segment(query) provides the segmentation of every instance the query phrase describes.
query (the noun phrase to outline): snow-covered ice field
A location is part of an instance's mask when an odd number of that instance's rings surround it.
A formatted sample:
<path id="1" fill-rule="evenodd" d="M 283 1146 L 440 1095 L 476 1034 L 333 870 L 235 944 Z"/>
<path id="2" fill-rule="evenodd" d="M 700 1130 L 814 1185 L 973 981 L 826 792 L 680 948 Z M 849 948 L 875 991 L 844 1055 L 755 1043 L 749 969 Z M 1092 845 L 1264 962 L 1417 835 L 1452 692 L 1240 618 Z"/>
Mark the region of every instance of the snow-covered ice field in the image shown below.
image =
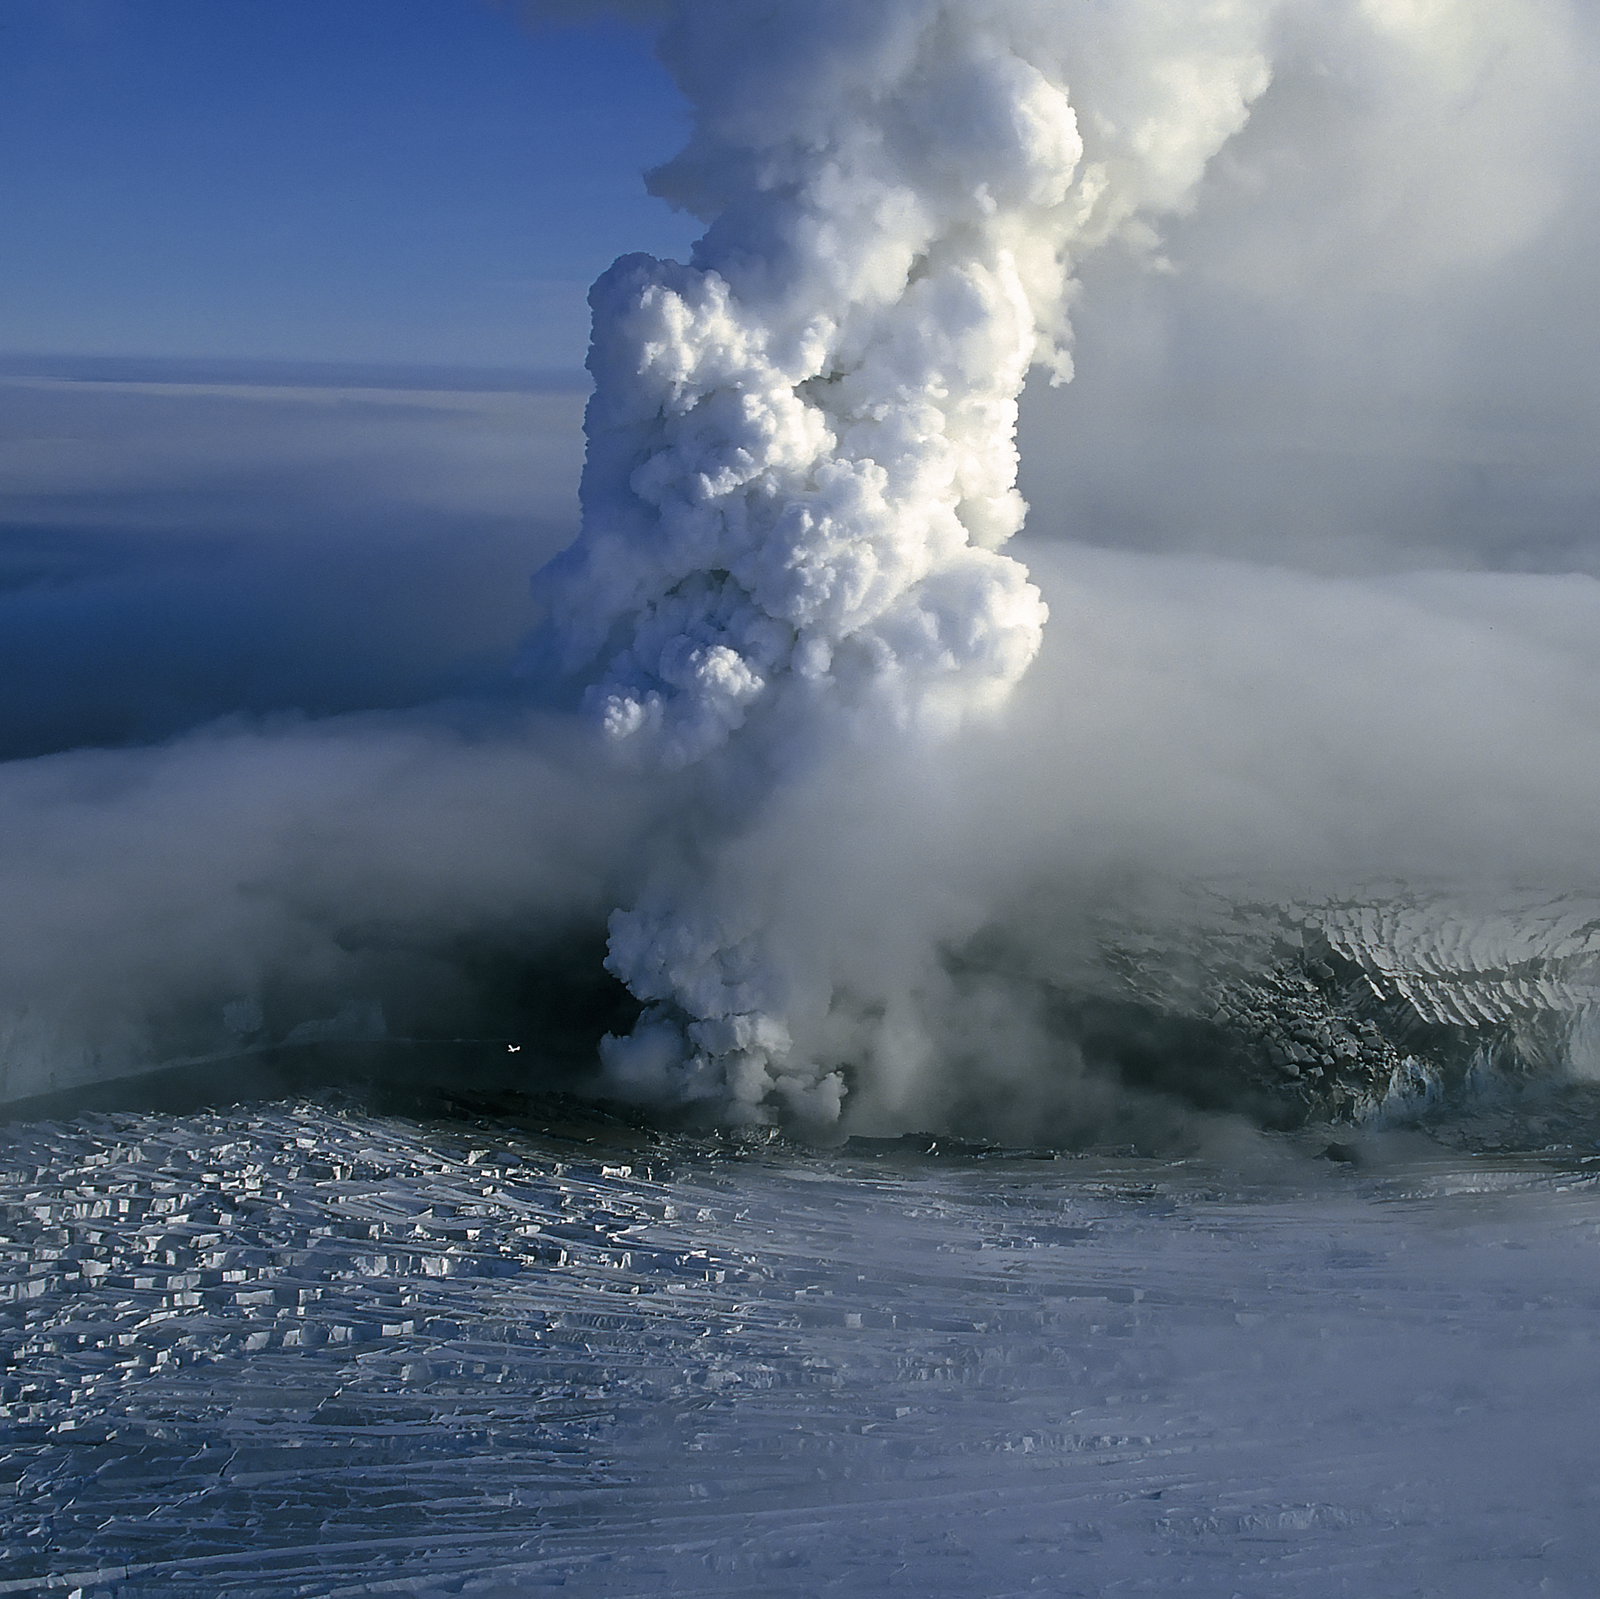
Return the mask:
<path id="1" fill-rule="evenodd" d="M 74 1588 L 87 1595 L 447 1593 L 950 1594 L 1436 1595 L 1588 1594 L 1600 1556 L 1596 1349 L 1600 1334 L 1600 1156 L 1453 1152 L 1417 1141 L 1361 1165 L 1316 1158 L 1316 1139 L 1254 1139 L 1231 1166 L 1117 1155 L 1034 1157 L 859 1141 L 830 1153 L 773 1142 L 665 1138 L 613 1126 L 530 1128 L 388 1119 L 326 1099 L 227 1112 L 110 1114 L 0 1131 L 3 1594 Z"/>

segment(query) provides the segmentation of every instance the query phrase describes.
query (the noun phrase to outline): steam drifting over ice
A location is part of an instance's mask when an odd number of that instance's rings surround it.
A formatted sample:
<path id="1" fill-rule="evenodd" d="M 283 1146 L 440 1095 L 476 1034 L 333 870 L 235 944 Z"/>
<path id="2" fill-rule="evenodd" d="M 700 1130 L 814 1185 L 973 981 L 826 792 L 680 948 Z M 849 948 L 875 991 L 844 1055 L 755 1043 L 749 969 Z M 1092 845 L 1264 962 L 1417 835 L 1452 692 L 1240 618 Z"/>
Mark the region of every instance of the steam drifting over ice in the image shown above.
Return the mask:
<path id="1" fill-rule="evenodd" d="M 581 967 L 596 993 L 565 1066 L 536 1046 L 499 1062 L 548 1087 L 634 1014 L 599 974 L 598 935 L 612 909 L 611 964 L 652 1012 L 607 1052 L 605 1089 L 736 1118 L 842 1113 L 848 1131 L 954 1128 L 1027 1142 L 1153 1121 L 1153 1107 L 1098 1070 L 1060 1007 L 1101 910 L 1177 958 L 1194 952 L 1178 884 L 1219 879 L 1311 903 L 1380 874 L 1409 884 L 1530 883 L 1535 895 L 1592 883 L 1597 585 L 1580 577 L 1372 580 L 1417 563 L 1516 565 L 1445 489 L 1485 467 L 1479 432 L 1433 451 L 1428 431 L 1463 394 L 1500 404 L 1514 379 L 1568 419 L 1503 493 L 1495 515 L 1521 535 L 1540 496 L 1567 508 L 1542 560 L 1596 568 L 1580 297 L 1527 292 L 1515 325 L 1463 310 L 1522 280 L 1518 256 L 1473 279 L 1485 256 L 1527 245 L 1561 180 L 1550 129 L 1594 139 L 1540 63 L 1570 58 L 1593 81 L 1569 7 L 1502 5 L 1117 8 L 678 6 L 663 46 L 699 117 L 691 148 L 654 181 L 711 225 L 689 267 L 626 260 L 600 285 L 585 534 L 540 581 L 548 622 L 533 661 L 566 666 L 617 760 L 594 762 L 562 720 L 508 707 L 524 575 L 569 537 L 576 399 L 301 389 L 0 380 L 11 514 L 3 601 L 9 754 L 0 776 L 0 1093 L 8 1098 L 309 1037 L 457 1038 L 546 1040 L 521 979 L 564 993 Z M 1401 383 L 1365 382 L 1351 305 L 1403 255 L 1396 325 L 1442 256 L 1467 259 L 1434 332 L 1474 361 L 1470 382 L 1399 347 Z M 1291 368 L 1306 395 L 1352 390 L 1393 471 L 1333 449 L 1313 472 L 1280 444 L 1324 431 L 1259 428 Z M 1015 386 L 1031 359 L 1063 373 L 1071 307 L 1083 379 L 1023 401 L 1031 572 L 1055 614 L 1032 669 L 1044 607 L 1012 560 Z M 1580 190 L 1533 260 L 1545 286 L 1574 275 L 1592 196 Z M 1359 575 L 1351 581 L 1089 548 L 1093 542 L 1249 555 Z M 1521 197 L 1490 220 L 1436 175 L 1465 151 L 1484 188 Z M 1239 332 L 1260 276 L 1272 279 L 1276 369 Z M 1250 398 L 1242 423 L 1194 401 L 1186 371 Z M 1192 318 L 1190 343 L 1145 340 L 1142 303 Z M 1110 483 L 1145 515 L 1147 535 L 1095 511 Z M 1272 502 L 1244 519 L 1228 444 Z M 1344 248 L 1305 277 L 1313 220 Z M 302 710 L 322 721 L 199 726 Z M 223 547 L 188 537 L 245 514 Z M 84 751 L 81 745 L 171 738 L 158 749 Z M 1160 413 L 1207 424 L 1190 444 Z"/>
<path id="2" fill-rule="evenodd" d="M 710 222 L 689 266 L 626 256 L 595 285 L 583 535 L 538 581 L 560 665 L 589 678 L 586 700 L 612 740 L 669 769 L 706 761 L 706 811 L 682 844 L 688 859 L 612 920 L 609 966 L 649 1007 L 631 1038 L 607 1043 L 612 1086 L 647 1097 L 709 1099 L 735 1115 L 766 1118 L 773 1104 L 819 1120 L 838 1115 L 840 1073 L 796 1044 L 798 1010 L 827 1011 L 832 994 L 778 957 L 770 903 L 720 897 L 709 857 L 756 816 L 775 778 L 797 783 L 838 750 L 932 737 L 1003 698 L 1037 653 L 1047 610 L 1021 564 L 999 552 L 1026 513 L 1016 488 L 1018 395 L 1036 361 L 1068 377 L 1067 289 L 1076 256 L 1113 237 L 1149 239 L 1146 217 L 1179 207 L 1270 80 L 1263 44 L 1270 6 L 1213 6 L 1176 18 L 1168 6 L 895 3 L 761 7 L 693 0 L 675 10 L 661 48 L 696 113 L 689 147 L 652 177 L 656 191 Z"/>

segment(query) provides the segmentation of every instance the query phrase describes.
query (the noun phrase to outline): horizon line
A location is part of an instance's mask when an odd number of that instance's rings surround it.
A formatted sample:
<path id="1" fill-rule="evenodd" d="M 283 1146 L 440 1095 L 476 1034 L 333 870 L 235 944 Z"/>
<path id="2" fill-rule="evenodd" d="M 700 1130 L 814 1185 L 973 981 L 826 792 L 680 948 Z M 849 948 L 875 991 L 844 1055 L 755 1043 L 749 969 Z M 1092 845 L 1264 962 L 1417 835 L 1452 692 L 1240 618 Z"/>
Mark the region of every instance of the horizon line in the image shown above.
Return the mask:
<path id="1" fill-rule="evenodd" d="M 0 378 L 38 378 L 64 382 L 105 383 L 235 384 L 264 387 L 395 388 L 473 391 L 580 391 L 592 386 L 589 374 L 580 367 L 399 360 L 345 360 L 325 358 L 105 354 L 0 350 Z"/>

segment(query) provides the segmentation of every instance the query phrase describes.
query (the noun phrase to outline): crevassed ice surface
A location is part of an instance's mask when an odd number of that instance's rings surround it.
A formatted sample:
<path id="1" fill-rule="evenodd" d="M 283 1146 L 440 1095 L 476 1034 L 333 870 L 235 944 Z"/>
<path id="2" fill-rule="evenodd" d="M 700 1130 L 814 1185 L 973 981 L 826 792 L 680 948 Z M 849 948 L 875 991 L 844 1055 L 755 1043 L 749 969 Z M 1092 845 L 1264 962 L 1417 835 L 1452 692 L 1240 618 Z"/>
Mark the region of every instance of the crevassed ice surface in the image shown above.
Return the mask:
<path id="1" fill-rule="evenodd" d="M 1265 895 L 1232 884 L 1192 884 L 1172 905 L 1118 909 L 1099 915 L 1093 959 L 1073 970 L 1070 940 L 1045 941 L 1020 955 L 1000 944 L 1012 966 L 1032 961 L 1037 977 L 1067 996 L 1126 998 L 1156 1016 L 1202 1019 L 1256 1067 L 1261 1084 L 1282 1103 L 1300 1098 L 1311 1113 L 1360 1122 L 1489 1076 L 1593 1079 L 1600 1076 L 1600 905 L 1590 893 L 1498 888 L 1493 896 L 1383 885 L 1350 895 Z M 1185 1063 L 1176 1061 L 1172 1080 L 1181 1086 Z"/>
<path id="2" fill-rule="evenodd" d="M 1231 883 L 1192 885 L 1176 908 L 1152 915 L 1126 910 L 1105 917 L 1100 941 L 1131 991 L 1176 1008 L 1207 1005 L 1219 986 L 1266 973 L 1288 948 L 1348 964 L 1372 1005 L 1402 1002 L 1420 1025 L 1470 1028 L 1499 1025 L 1520 1016 L 1569 1015 L 1600 1002 L 1600 903 L 1590 894 L 1499 888 L 1491 898 L 1382 885 L 1342 897 L 1284 894 L 1275 898 Z"/>
<path id="3" fill-rule="evenodd" d="M 224 1114 L 125 1114 L 0 1133 L 3 1594 L 76 1587 L 86 1595 L 447 1593 L 1106 1594 L 1587 1594 L 1599 1555 L 1600 1445 L 1593 1422 L 1600 1317 L 1600 1165 L 1577 1149 L 1542 1161 L 1435 1152 L 1385 1170 L 1336 1167 L 1269 1139 L 1250 1179 L 1182 1160 L 925 1157 L 903 1142 L 825 1153 L 772 1145 L 643 1140 L 632 1151 L 480 1127 L 421 1125 L 307 1102 Z"/>

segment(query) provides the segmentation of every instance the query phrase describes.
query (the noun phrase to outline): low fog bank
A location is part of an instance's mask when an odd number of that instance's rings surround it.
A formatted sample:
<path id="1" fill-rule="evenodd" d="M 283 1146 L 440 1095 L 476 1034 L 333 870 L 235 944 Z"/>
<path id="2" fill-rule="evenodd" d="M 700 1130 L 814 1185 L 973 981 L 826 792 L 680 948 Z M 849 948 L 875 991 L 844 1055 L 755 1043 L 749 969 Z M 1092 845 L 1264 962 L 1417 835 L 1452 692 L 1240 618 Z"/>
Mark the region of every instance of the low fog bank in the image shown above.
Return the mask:
<path id="1" fill-rule="evenodd" d="M 1600 781 L 1600 714 L 1590 690 L 1600 658 L 1600 581 L 1438 573 L 1366 580 L 1334 579 L 1194 557 L 1153 557 L 1035 541 L 1021 552 L 1052 609 L 1045 649 L 1004 714 L 954 741 L 888 760 L 857 750 L 776 796 L 756 824 L 701 863 L 704 902 L 730 938 L 761 920 L 789 978 L 784 1002 L 799 1050 L 843 1072 L 845 1127 L 872 1134 L 931 1128 L 1022 1143 L 1181 1135 L 1184 1110 L 1108 1077 L 1085 1057 L 1061 1001 L 1105 980 L 1099 940 L 1113 927 L 1174 967 L 1195 959 L 1209 884 L 1225 903 L 1387 899 L 1397 892 L 1478 915 L 1523 899 L 1594 895 L 1600 821 L 1588 799 Z"/>
<path id="2" fill-rule="evenodd" d="M 1044 653 L 1005 712 L 945 745 L 853 749 L 777 793 L 735 832 L 684 831 L 684 818 L 706 814 L 692 777 L 630 776 L 607 763 L 583 727 L 494 698 L 325 717 L 234 718 L 143 749 L 69 751 L 0 765 L 0 1094 L 12 1100 L 208 1055 L 223 1098 L 239 1051 L 326 1040 L 491 1038 L 522 1041 L 513 1079 L 531 1088 L 585 1088 L 601 1033 L 630 1026 L 637 1008 L 600 968 L 607 915 L 673 870 L 694 874 L 708 915 L 762 922 L 787 968 L 796 1047 L 845 1070 L 844 1130 L 877 1133 L 940 1128 L 1020 1142 L 1180 1134 L 1188 1111 L 1091 1071 L 1050 999 L 1082 977 L 1106 919 L 1161 929 L 1179 947 L 1188 885 L 1221 881 L 1231 894 L 1334 895 L 1400 879 L 1494 896 L 1511 884 L 1586 891 L 1600 855 L 1600 715 L 1591 692 L 1600 655 L 1600 582 L 1584 577 L 1443 573 L 1336 579 L 1199 556 L 1154 556 L 1035 538 L 1020 549 L 1053 612 Z M 256 591 L 255 626 L 292 661 L 298 649 L 273 590 Z M 203 682 L 217 646 L 181 628 L 173 638 L 179 677 Z M 578 1007 L 578 1038 L 539 1036 L 553 998 Z M 238 572 L 219 563 L 211 596 L 225 597 Z M 281 568 L 321 583 L 325 567 Z M 469 556 L 467 579 L 491 587 Z"/>
<path id="3" fill-rule="evenodd" d="M 997 799 L 1008 836 L 1054 836 L 1076 861 L 1122 870 L 1142 864 L 1164 875 L 1252 875 L 1286 884 L 1347 876 L 1586 882 L 1600 847 L 1600 816 L 1587 801 L 1600 774 L 1600 711 L 1592 690 L 1600 664 L 1600 581 L 1590 577 L 1427 572 L 1342 580 L 1195 556 L 1166 558 L 1034 542 L 1023 549 L 1053 608 L 1045 651 L 994 738 L 1006 749 Z"/>
<path id="4" fill-rule="evenodd" d="M 224 1093 L 245 1052 L 285 1041 L 512 1035 L 533 1016 L 553 1026 L 618 999 L 601 965 L 609 876 L 627 856 L 631 798 L 622 784 L 596 786 L 574 730 L 528 720 L 512 666 L 530 617 L 528 574 L 574 533 L 583 391 L 571 378 L 531 385 L 517 374 L 13 358 L 0 376 L 0 669 L 7 689 L 0 707 L 0 1096 L 11 1100 L 196 1057 L 231 1056 L 236 1064 L 205 1069 Z"/>
<path id="5" fill-rule="evenodd" d="M 628 879 L 647 807 L 637 787 L 595 769 L 594 751 L 567 726 L 519 716 L 451 718 L 437 710 L 199 733 L 155 749 L 78 752 L 7 763 L 0 776 L 0 1098 L 27 1098 L 207 1056 L 222 1059 L 211 1074 L 217 1093 L 229 1094 L 229 1056 L 272 1046 L 405 1039 L 513 1038 L 551 1008 L 550 982 L 572 986 L 580 1003 L 616 1006 L 599 967 L 606 911 Z M 545 1039 L 528 1056 L 547 1072 L 573 1068 Z"/>

